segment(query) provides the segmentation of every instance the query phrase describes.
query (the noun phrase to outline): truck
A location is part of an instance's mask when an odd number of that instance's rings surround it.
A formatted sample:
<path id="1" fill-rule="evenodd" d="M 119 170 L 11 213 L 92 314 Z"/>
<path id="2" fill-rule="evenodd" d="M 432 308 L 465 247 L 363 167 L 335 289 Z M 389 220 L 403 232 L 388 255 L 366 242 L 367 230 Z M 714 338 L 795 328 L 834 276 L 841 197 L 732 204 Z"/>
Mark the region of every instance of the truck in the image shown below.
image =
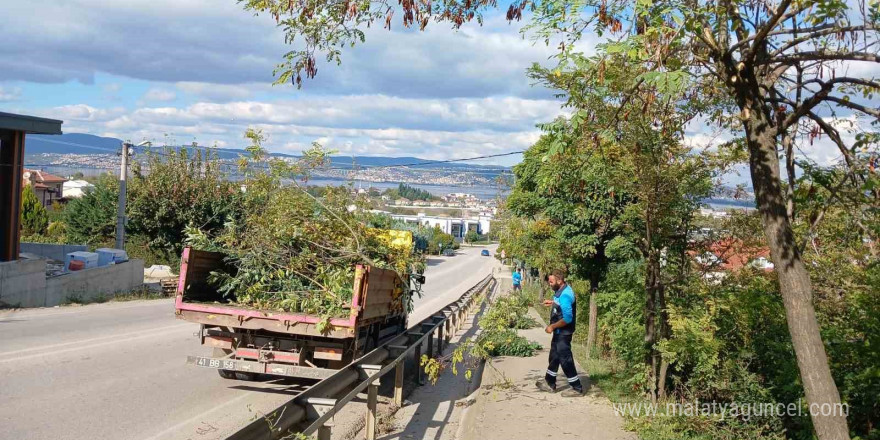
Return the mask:
<path id="1" fill-rule="evenodd" d="M 366 265 L 357 265 L 354 272 L 352 301 L 347 306 L 349 316 L 333 318 L 321 325 L 323 318 L 315 315 L 261 310 L 236 304 L 233 298 L 225 298 L 208 280 L 210 272 L 235 270 L 226 264 L 223 253 L 184 248 L 175 301 L 175 317 L 201 325 L 197 335 L 202 345 L 213 350 L 210 356 L 187 356 L 187 363 L 217 370 L 223 379 L 253 380 L 259 375 L 320 379 L 328 377 L 344 366 L 407 330 L 408 301 L 410 276 L 400 276 L 397 272 Z M 413 283 L 424 283 L 422 275 L 412 274 Z"/>

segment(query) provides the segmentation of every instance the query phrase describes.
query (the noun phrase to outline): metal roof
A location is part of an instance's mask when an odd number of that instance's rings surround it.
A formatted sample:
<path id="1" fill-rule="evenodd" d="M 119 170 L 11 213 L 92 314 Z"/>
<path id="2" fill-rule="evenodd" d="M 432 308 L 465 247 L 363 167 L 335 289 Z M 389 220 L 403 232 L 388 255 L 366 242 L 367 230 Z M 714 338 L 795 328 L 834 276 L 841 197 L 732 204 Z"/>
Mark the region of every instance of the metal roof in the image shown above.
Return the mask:
<path id="1" fill-rule="evenodd" d="M 8 130 L 21 131 L 32 134 L 49 134 L 53 135 L 62 134 L 61 127 L 63 122 L 59 120 L 50 119 L 32 116 L 22 115 L 0 112 L 0 130 Z"/>

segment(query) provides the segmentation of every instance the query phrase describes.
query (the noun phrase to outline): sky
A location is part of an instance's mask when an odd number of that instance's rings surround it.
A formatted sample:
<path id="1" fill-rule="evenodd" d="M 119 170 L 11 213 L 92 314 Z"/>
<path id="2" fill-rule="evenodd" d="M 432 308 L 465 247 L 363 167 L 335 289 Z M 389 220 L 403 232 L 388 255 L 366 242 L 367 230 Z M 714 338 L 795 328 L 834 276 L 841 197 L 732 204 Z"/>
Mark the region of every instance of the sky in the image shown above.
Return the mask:
<path id="1" fill-rule="evenodd" d="M 289 47 L 283 44 L 283 34 L 272 19 L 246 12 L 233 0 L 30 0 L 0 2 L 0 15 L 15 18 L 0 29 L 0 110 L 64 120 L 63 132 L 81 132 L 125 139 L 239 148 L 246 145 L 243 135 L 247 127 L 261 128 L 268 137 L 266 146 L 270 151 L 296 153 L 316 142 L 341 154 L 384 156 L 414 156 L 430 159 L 462 158 L 524 150 L 539 138 L 537 124 L 549 121 L 564 112 L 549 90 L 533 86 L 524 71 L 535 61 L 547 60 L 554 50 L 522 38 L 519 23 L 509 24 L 499 15 L 489 16 L 485 24 L 454 31 L 447 25 L 432 23 L 425 32 L 406 30 L 395 20 L 390 32 L 376 25 L 368 31 L 366 43 L 343 53 L 342 65 L 319 65 L 317 79 L 305 81 L 302 90 L 290 85 L 273 85 L 273 70 Z M 519 162 L 519 155 L 489 161 L 505 165 Z"/>
<path id="2" fill-rule="evenodd" d="M 377 25 L 367 31 L 367 42 L 344 52 L 341 66 L 320 63 L 316 80 L 305 80 L 302 90 L 290 85 L 273 85 L 273 69 L 290 47 L 283 43 L 283 34 L 271 18 L 244 11 L 235 0 L 0 0 L 0 16 L 11 17 L 0 29 L 0 110 L 64 120 L 63 130 L 140 141 L 240 148 L 246 145 L 243 134 L 250 127 L 262 129 L 268 137 L 265 147 L 271 151 L 296 154 L 316 142 L 340 154 L 383 156 L 413 156 L 429 159 L 454 159 L 514 152 L 528 148 L 541 134 L 536 126 L 567 112 L 549 90 L 533 85 L 524 72 L 533 62 L 547 61 L 556 50 L 523 37 L 519 31 L 523 23 L 507 23 L 501 10 L 490 13 L 482 27 L 472 23 L 455 32 L 448 24 L 431 23 L 425 32 L 404 29 L 396 18 L 390 32 Z M 695 121 L 686 134 L 687 142 L 697 147 L 726 140 L 732 136 L 712 133 L 709 121 Z M 826 166 L 841 157 L 827 138 L 802 146 L 802 154 Z M 877 64 L 849 66 L 861 76 L 880 76 Z M 510 166 L 522 158 L 516 155 L 482 162 Z M 586 34 L 582 49 L 589 52 L 598 40 Z M 845 119 L 838 121 L 848 141 L 854 136 Z M 742 172 L 726 180 L 734 184 L 749 180 Z"/>

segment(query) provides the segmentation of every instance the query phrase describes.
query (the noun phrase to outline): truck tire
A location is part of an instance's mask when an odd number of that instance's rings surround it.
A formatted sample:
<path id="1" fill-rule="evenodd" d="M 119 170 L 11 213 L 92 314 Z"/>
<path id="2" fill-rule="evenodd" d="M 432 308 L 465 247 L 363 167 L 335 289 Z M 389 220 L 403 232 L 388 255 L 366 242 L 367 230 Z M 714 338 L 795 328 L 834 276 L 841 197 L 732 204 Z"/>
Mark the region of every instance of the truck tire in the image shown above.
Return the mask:
<path id="1" fill-rule="evenodd" d="M 235 377 L 235 371 L 219 369 L 217 371 L 221 378 L 226 379 L 234 379 Z"/>

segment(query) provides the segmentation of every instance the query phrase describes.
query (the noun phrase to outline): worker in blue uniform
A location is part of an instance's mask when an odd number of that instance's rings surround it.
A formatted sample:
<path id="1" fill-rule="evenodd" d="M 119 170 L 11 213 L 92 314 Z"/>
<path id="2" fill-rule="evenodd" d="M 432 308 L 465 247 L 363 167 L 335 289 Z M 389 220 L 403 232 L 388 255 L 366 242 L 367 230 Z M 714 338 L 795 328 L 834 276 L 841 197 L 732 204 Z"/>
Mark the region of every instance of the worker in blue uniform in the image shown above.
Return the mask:
<path id="1" fill-rule="evenodd" d="M 563 391 L 562 396 L 567 397 L 582 396 L 584 391 L 576 367 L 571 349 L 572 338 L 575 331 L 576 313 L 576 296 L 570 285 L 565 282 L 565 273 L 561 270 L 555 270 L 548 276 L 548 284 L 555 293 L 553 299 L 545 301 L 545 305 L 551 306 L 550 324 L 546 327 L 545 332 L 553 334 L 550 347 L 549 360 L 549 365 L 544 378 L 536 383 L 537 388 L 551 393 L 556 391 L 556 381 L 559 367 L 561 367 L 571 388 Z"/>

